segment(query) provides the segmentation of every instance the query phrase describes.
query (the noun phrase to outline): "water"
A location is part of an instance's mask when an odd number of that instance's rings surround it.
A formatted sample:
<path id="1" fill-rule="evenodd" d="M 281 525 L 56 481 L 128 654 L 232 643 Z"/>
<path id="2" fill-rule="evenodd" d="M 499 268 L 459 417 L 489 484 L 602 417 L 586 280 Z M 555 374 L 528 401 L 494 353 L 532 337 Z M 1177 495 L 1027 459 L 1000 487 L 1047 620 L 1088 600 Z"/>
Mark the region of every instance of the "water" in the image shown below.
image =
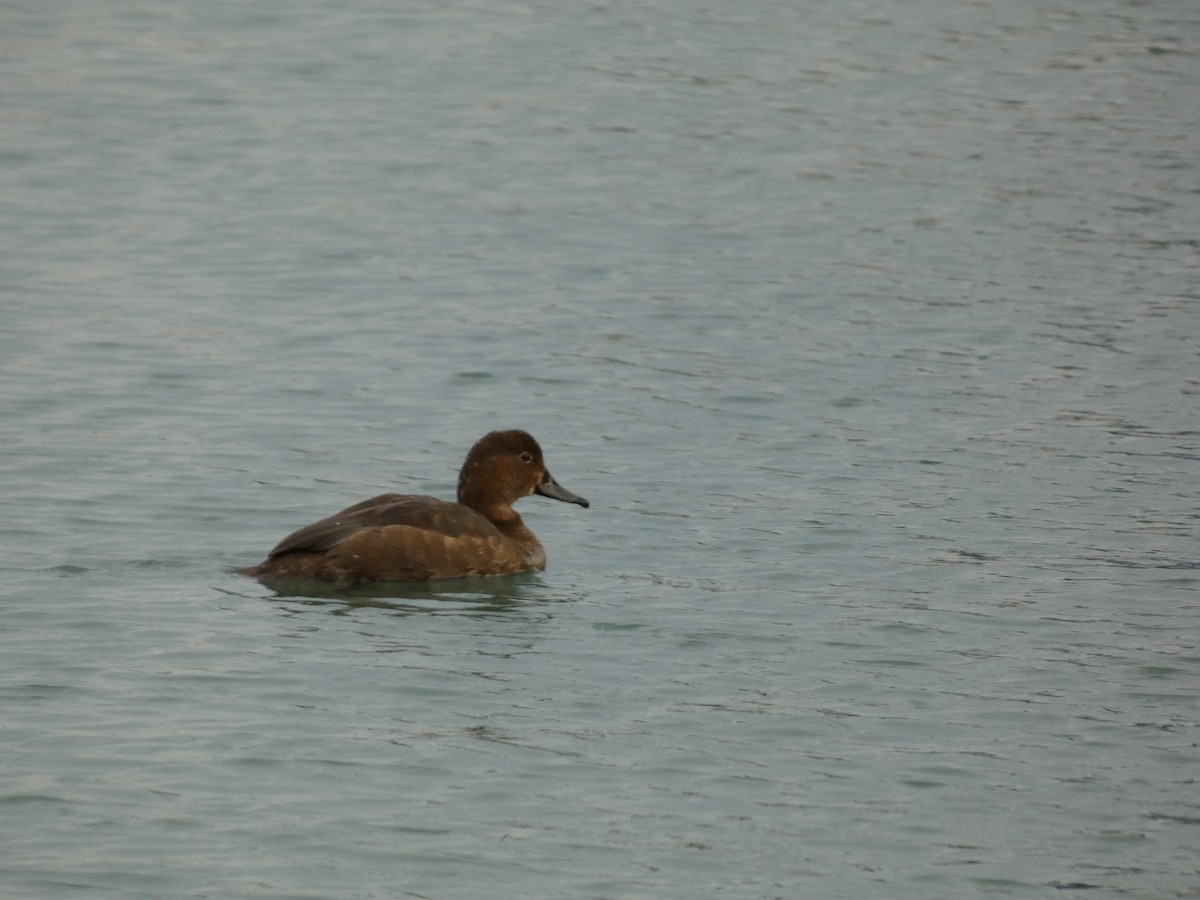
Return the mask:
<path id="1" fill-rule="evenodd" d="M 6 896 L 491 898 L 1199 896 L 1197 504 L 1200 342 L 1198 10 L 1188 2 L 943 3 L 515 4 L 10 2 L 0 15 L 0 322 L 4 521 L 0 526 L 0 892 Z M 593 501 L 589 511 L 532 498 L 520 507 L 550 557 L 543 575 L 345 596 L 280 596 L 235 575 L 294 527 L 385 489 L 450 495 L 464 450 L 494 427 L 531 429 L 559 481 Z"/>

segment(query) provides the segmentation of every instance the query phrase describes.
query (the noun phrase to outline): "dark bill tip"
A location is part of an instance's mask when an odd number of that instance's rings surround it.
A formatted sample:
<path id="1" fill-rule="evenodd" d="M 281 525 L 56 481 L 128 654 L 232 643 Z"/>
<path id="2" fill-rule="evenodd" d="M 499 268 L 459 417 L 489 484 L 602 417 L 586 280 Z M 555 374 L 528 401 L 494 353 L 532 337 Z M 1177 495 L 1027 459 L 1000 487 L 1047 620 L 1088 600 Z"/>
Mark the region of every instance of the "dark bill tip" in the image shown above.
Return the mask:
<path id="1" fill-rule="evenodd" d="M 589 501 L 582 497 L 566 489 L 556 482 L 548 471 L 541 482 L 534 491 L 538 494 L 565 502 L 573 503 L 585 508 L 590 506 Z"/>

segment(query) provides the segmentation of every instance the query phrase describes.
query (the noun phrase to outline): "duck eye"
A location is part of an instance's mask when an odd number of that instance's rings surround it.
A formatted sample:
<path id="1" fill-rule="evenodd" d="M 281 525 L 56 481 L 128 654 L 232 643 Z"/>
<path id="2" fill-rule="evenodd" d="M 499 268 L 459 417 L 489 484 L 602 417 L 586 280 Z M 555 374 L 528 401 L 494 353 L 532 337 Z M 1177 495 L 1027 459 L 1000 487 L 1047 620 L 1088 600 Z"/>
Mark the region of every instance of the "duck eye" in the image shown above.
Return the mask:
<path id="1" fill-rule="evenodd" d="M 527 464 L 533 462 L 533 454 L 528 451 L 524 451 L 519 454 L 519 458 L 522 462 Z"/>

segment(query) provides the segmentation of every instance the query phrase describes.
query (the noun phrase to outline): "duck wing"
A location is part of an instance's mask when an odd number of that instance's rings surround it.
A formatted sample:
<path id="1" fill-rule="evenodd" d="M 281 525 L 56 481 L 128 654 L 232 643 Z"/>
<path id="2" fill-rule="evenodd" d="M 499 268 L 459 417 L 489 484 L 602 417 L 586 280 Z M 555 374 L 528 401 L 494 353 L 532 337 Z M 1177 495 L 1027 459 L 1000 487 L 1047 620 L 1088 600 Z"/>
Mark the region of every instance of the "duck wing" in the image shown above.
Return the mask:
<path id="1" fill-rule="evenodd" d="M 421 495 L 384 494 L 358 503 L 330 516 L 299 529 L 286 537 L 269 553 L 268 560 L 290 553 L 325 553 L 364 529 L 376 529 L 393 525 L 402 525 L 452 538 L 466 536 L 492 537 L 499 534 L 498 529 L 480 513 L 464 505 Z"/>

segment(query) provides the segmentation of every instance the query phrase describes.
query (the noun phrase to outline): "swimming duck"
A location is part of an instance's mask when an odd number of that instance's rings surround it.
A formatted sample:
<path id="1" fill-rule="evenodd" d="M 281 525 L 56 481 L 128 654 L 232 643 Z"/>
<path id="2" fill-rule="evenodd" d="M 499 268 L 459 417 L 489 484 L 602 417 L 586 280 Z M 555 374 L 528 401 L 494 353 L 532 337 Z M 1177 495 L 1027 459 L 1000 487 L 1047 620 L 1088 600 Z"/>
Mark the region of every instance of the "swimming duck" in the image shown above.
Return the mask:
<path id="1" fill-rule="evenodd" d="M 260 564 L 242 572 L 261 579 L 284 576 L 301 576 L 355 583 L 393 580 L 412 581 L 480 575 L 501 575 L 545 569 L 545 549 L 511 506 L 516 500 L 534 493 L 587 508 L 590 502 L 560 486 L 546 469 L 540 447 L 531 434 L 516 429 L 488 433 L 472 446 L 459 473 L 456 503 L 420 495 L 386 494 L 358 503 L 286 536 Z"/>

